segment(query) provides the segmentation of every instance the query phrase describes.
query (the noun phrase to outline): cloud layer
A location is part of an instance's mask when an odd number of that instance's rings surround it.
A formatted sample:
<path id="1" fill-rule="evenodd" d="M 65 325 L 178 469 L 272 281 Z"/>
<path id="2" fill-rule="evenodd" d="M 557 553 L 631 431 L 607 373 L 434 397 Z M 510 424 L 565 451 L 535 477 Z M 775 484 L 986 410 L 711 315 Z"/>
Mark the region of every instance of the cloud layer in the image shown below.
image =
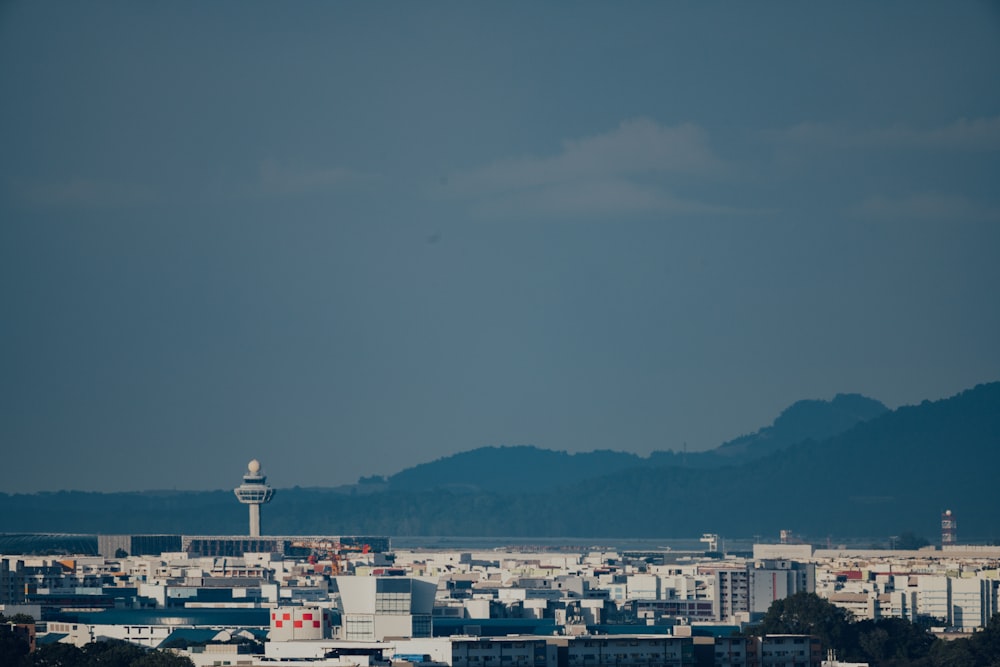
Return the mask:
<path id="1" fill-rule="evenodd" d="M 256 190 L 259 194 L 280 196 L 327 192 L 339 189 L 366 179 L 364 175 L 343 167 L 313 167 L 293 166 L 273 160 L 263 160 L 258 165 Z"/>
<path id="2" fill-rule="evenodd" d="M 561 151 L 554 155 L 505 159 L 450 176 L 448 191 L 450 197 L 474 201 L 477 210 L 488 215 L 543 214 L 574 215 L 641 212 L 645 211 L 676 212 L 718 211 L 724 209 L 677 197 L 669 186 L 669 175 L 694 174 L 704 175 L 720 170 L 724 164 L 710 151 L 706 131 L 690 123 L 666 127 L 644 117 L 622 122 L 618 127 L 604 134 L 564 141 Z"/>

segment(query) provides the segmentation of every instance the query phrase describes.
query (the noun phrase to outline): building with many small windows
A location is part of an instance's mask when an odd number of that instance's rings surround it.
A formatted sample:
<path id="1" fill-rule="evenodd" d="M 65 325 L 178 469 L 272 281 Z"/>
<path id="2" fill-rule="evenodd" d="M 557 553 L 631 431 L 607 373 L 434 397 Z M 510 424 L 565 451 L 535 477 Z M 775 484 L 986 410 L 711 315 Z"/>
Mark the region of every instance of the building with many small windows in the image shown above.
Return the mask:
<path id="1" fill-rule="evenodd" d="M 733 636 L 731 637 L 717 637 L 714 641 L 714 667 L 759 667 L 759 639 L 754 637 Z"/>
<path id="2" fill-rule="evenodd" d="M 661 635 L 624 635 L 620 636 L 603 635 L 575 637 L 567 643 L 567 667 L 686 667 L 694 664 L 694 647 L 692 638 Z"/>
<path id="3" fill-rule="evenodd" d="M 761 638 L 755 637 L 717 637 L 714 641 L 714 667 L 819 667 L 822 662 L 821 644 L 817 638 L 806 635 L 768 635 Z"/>
<path id="4" fill-rule="evenodd" d="M 753 614 L 764 614 L 775 601 L 789 597 L 797 593 L 815 591 L 815 564 L 788 560 L 758 560 L 749 571 L 748 594 L 749 611 Z"/>
<path id="5" fill-rule="evenodd" d="M 448 641 L 451 645 L 450 667 L 488 667 L 492 666 L 503 667 L 554 667 L 558 665 L 558 650 L 556 646 L 547 642 L 545 638 L 531 637 L 509 637 L 505 638 L 452 638 Z"/>
<path id="6" fill-rule="evenodd" d="M 713 617 L 717 620 L 726 620 L 735 618 L 739 614 L 745 614 L 749 612 L 749 597 L 750 575 L 748 568 L 744 566 L 739 568 L 733 567 L 719 568 L 714 571 Z"/>
<path id="7" fill-rule="evenodd" d="M 996 581 L 982 578 L 950 578 L 951 597 L 949 625 L 961 631 L 970 632 L 986 626 L 993 615 L 997 604 L 996 597 L 997 588 Z"/>
<path id="8" fill-rule="evenodd" d="M 822 653 L 820 640 L 814 637 L 802 635 L 769 635 L 762 638 L 760 642 L 760 667 L 820 667 L 822 660 Z"/>

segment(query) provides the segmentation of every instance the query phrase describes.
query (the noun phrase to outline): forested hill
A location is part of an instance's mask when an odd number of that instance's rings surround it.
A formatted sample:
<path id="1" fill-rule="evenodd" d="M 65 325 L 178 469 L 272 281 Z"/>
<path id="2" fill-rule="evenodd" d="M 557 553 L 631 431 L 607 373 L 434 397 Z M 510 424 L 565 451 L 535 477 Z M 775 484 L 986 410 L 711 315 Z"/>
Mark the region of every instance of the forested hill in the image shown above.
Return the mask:
<path id="1" fill-rule="evenodd" d="M 712 470 L 686 470 L 674 467 L 638 470 L 615 475 L 570 495 L 582 502 L 578 506 L 583 513 L 595 513 L 602 507 L 642 504 L 662 511 L 660 521 L 649 521 L 672 534 L 691 535 L 707 530 L 741 536 L 774 534 L 783 527 L 818 538 L 828 535 L 883 536 L 913 531 L 938 541 L 941 511 L 953 508 L 959 518 L 959 540 L 992 541 L 1000 539 L 1000 517 L 995 510 L 995 472 L 1000 461 L 1000 382 L 979 386 L 949 399 L 900 408 L 823 441 L 803 443 L 742 465 Z M 619 524 L 639 528 L 638 523 L 620 517 Z"/>
<path id="2" fill-rule="evenodd" d="M 832 437 L 848 430 L 859 423 L 870 420 L 887 412 L 888 408 L 879 401 L 857 394 L 837 394 L 832 401 L 808 400 L 799 401 L 783 411 L 771 426 L 764 428 L 753 434 L 735 439 L 712 451 L 722 458 L 731 461 L 748 460 L 772 453 L 807 440 L 819 440 Z"/>
<path id="3" fill-rule="evenodd" d="M 481 491 L 507 493 L 537 492 L 605 475 L 612 472 L 630 469 L 643 465 L 646 460 L 634 454 L 606 450 L 584 453 L 571 454 L 528 446 L 480 448 L 409 468 L 389 478 L 388 483 L 391 490 L 404 491 L 447 489 L 458 491 Z"/>
<path id="4" fill-rule="evenodd" d="M 738 464 L 753 460 L 807 440 L 819 440 L 836 435 L 886 412 L 887 408 L 879 401 L 856 394 L 839 394 L 832 401 L 806 400 L 797 402 L 782 412 L 772 424 L 706 452 L 684 452 L 658 451 L 645 458 L 632 454 L 605 450 L 572 454 L 529 446 L 495 447 L 479 448 L 408 468 L 384 481 L 391 491 L 445 490 L 460 492 L 535 493 L 578 483 L 617 472 L 649 466 L 712 467 Z M 376 481 L 368 478 L 369 485 Z"/>
<path id="5" fill-rule="evenodd" d="M 642 465 L 611 469 L 624 456 L 606 452 L 608 475 L 582 479 L 557 488 L 543 482 L 517 493 L 470 489 L 393 489 L 347 492 L 323 489 L 279 489 L 273 502 L 263 509 L 264 531 L 273 534 L 356 534 L 490 536 L 692 537 L 708 530 L 732 537 L 775 534 L 784 527 L 822 542 L 827 535 L 885 537 L 911 531 L 936 541 L 941 510 L 955 510 L 960 541 L 1000 540 L 1000 516 L 995 511 L 995 480 L 1000 458 L 1000 382 L 973 388 L 949 399 L 901 408 L 862 422 L 830 438 L 808 440 L 738 465 L 710 468 Z M 0 496 L 0 532 L 54 532 L 238 534 L 246 531 L 246 511 L 228 491 L 203 493 L 127 494 L 62 493 Z M 484 466 L 479 471 L 483 477 L 503 468 Z"/>

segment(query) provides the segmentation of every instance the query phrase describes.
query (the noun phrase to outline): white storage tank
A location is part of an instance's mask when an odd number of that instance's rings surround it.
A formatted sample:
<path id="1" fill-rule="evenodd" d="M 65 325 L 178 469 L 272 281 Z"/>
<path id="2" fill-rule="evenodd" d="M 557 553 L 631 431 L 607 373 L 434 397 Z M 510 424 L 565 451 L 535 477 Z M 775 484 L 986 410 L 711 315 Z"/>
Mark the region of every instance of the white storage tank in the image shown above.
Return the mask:
<path id="1" fill-rule="evenodd" d="M 321 607 L 303 606 L 286 606 L 275 608 L 271 613 L 269 641 L 313 640 L 331 638 L 332 619 L 329 610 Z"/>

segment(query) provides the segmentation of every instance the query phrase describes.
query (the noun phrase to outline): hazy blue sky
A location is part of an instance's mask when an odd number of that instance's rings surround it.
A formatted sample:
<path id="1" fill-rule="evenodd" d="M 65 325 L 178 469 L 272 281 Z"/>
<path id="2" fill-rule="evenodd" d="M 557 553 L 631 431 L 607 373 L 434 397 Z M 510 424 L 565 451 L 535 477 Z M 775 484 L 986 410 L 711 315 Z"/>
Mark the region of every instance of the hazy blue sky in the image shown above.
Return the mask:
<path id="1" fill-rule="evenodd" d="M 0 16 L 0 491 L 227 487 L 237 484 L 249 457 L 259 457 L 274 486 L 335 485 L 485 445 L 526 444 L 567 451 L 703 449 L 767 424 L 792 401 L 857 391 L 896 406 L 945 396 L 1000 376 L 1000 8 L 986 2 L 690 3 L 238 2 L 4 2 Z"/>

